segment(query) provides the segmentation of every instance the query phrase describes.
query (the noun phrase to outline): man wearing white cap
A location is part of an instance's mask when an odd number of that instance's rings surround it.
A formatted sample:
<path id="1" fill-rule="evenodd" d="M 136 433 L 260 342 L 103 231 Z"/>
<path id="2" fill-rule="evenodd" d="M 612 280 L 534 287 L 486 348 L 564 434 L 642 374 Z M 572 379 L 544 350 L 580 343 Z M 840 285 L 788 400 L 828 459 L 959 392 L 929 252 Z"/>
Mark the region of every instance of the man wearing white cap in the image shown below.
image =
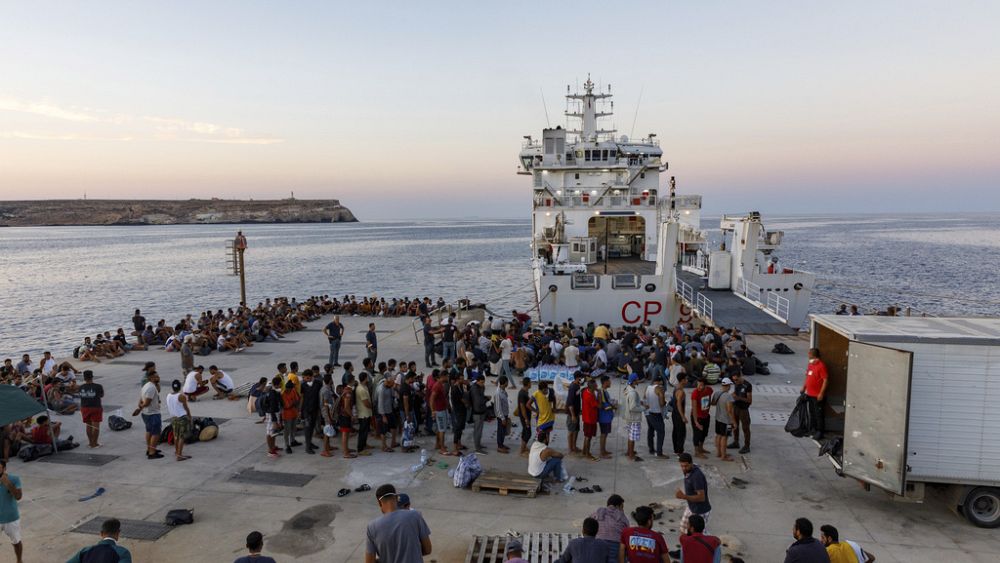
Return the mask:
<path id="1" fill-rule="evenodd" d="M 714 394 L 712 400 L 712 404 L 716 406 L 715 415 L 715 442 L 718 458 L 724 461 L 732 461 L 735 459 L 727 453 L 728 430 L 734 419 L 733 406 L 733 397 L 730 392 L 733 383 L 731 379 L 727 377 L 722 380 L 721 385 L 722 389 Z"/>

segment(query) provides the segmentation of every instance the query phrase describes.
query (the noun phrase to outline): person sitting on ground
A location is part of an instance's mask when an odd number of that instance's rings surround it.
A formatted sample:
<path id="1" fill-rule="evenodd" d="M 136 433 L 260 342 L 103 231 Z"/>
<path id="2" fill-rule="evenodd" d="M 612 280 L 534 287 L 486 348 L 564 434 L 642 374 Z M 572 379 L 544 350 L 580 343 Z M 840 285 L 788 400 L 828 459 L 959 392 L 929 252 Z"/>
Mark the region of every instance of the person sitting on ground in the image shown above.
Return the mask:
<path id="1" fill-rule="evenodd" d="M 523 546 L 520 540 L 511 538 L 507 541 L 505 549 L 506 555 L 506 559 L 505 563 L 528 563 L 523 557 Z"/>
<path id="2" fill-rule="evenodd" d="M 209 370 L 210 376 L 209 381 L 210 385 L 215 389 L 216 395 L 212 398 L 217 399 L 227 398 L 231 400 L 239 399 L 233 392 L 235 387 L 232 378 L 225 372 L 219 369 L 214 365 L 210 365 Z"/>
<path id="3" fill-rule="evenodd" d="M 90 337 L 85 337 L 83 344 L 78 347 L 77 352 L 77 357 L 82 361 L 87 361 L 100 362 L 94 346 Z"/>
<path id="4" fill-rule="evenodd" d="M 652 530 L 654 512 L 651 507 L 643 505 L 636 508 L 632 515 L 638 525 L 634 527 L 628 527 L 623 530 L 620 537 L 619 554 L 618 559 L 619 563 L 632 562 L 644 562 L 670 563 L 670 557 L 667 544 L 662 534 Z"/>
<path id="5" fill-rule="evenodd" d="M 193 371 L 189 372 L 186 376 L 183 386 L 183 392 L 189 400 L 196 401 L 197 397 L 207 392 L 210 386 L 204 381 L 203 377 L 204 367 L 200 365 L 195 367 Z"/>
<path id="6" fill-rule="evenodd" d="M 75 395 L 79 390 L 75 371 L 71 369 L 71 365 L 67 363 L 63 363 L 55 373 L 53 377 L 55 383 L 63 394 Z"/>
<path id="7" fill-rule="evenodd" d="M 31 419 L 27 419 L 13 422 L 3 427 L 0 427 L 0 449 L 0 460 L 6 462 L 12 455 L 16 455 L 23 443 L 30 442 L 30 434 L 27 429 L 30 427 Z"/>
<path id="8" fill-rule="evenodd" d="M 30 432 L 30 441 L 34 444 L 53 444 L 53 437 L 58 441 L 61 430 L 61 422 L 51 422 L 47 415 L 41 415 L 36 419 L 36 423 Z"/>
<path id="9" fill-rule="evenodd" d="M 556 482 L 562 482 L 563 464 L 563 454 L 549 446 L 550 433 L 544 431 L 531 446 L 528 458 L 528 474 L 544 483 L 549 478 Z"/>
<path id="10" fill-rule="evenodd" d="M 101 540 L 95 545 L 83 548 L 67 561 L 67 563 L 82 563 L 114 561 L 120 563 L 132 563 L 132 558 L 129 550 L 117 544 L 120 534 L 121 524 L 118 519 L 111 518 L 104 521 L 101 526 L 100 534 Z"/>
<path id="11" fill-rule="evenodd" d="M 813 537 L 813 525 L 811 521 L 805 518 L 796 518 L 793 528 L 793 537 L 797 540 L 787 548 L 784 563 L 830 563 L 830 559 L 823 543 Z"/>
<path id="12" fill-rule="evenodd" d="M 599 527 L 597 520 L 588 516 L 583 522 L 582 529 L 582 536 L 571 540 L 562 555 L 556 563 L 606 563 L 607 555 L 604 551 L 604 547 L 596 537 Z"/>
<path id="13" fill-rule="evenodd" d="M 845 540 L 840 540 L 839 536 L 839 532 L 836 527 L 827 524 L 820 527 L 821 532 L 820 539 L 825 547 L 831 563 L 872 563 L 876 560 L 875 556 L 867 552 L 856 542 Z"/>
<path id="14" fill-rule="evenodd" d="M 276 563 L 273 558 L 261 554 L 263 547 L 263 536 L 261 532 L 257 531 L 253 531 L 246 537 L 246 547 L 248 551 L 248 555 L 237 558 L 233 563 Z"/>
<path id="15" fill-rule="evenodd" d="M 704 518 L 696 513 L 688 517 L 688 534 L 681 534 L 679 538 L 681 560 L 687 563 L 712 563 L 720 561 L 722 553 L 721 546 L 721 538 L 704 534 L 705 524 Z"/>
<path id="16" fill-rule="evenodd" d="M 599 523 L 599 529 L 596 537 L 603 543 L 606 550 L 608 561 L 617 561 L 618 557 L 621 532 L 630 524 L 624 512 L 624 500 L 619 494 L 613 494 L 608 498 L 606 507 L 599 508 L 589 516 Z"/>
<path id="17" fill-rule="evenodd" d="M 66 415 L 75 413 L 79 407 L 76 403 L 73 397 L 62 392 L 60 387 L 54 378 L 48 378 L 41 375 L 43 388 L 48 407 L 60 414 Z"/>

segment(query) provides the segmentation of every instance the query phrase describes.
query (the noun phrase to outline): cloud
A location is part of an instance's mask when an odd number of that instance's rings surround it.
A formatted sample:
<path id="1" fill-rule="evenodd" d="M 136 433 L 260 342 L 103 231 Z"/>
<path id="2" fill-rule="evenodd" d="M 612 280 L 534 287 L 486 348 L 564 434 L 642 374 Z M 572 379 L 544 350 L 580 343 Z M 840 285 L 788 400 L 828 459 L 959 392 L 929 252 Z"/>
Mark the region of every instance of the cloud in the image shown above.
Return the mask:
<path id="1" fill-rule="evenodd" d="M 203 142 L 229 144 L 262 145 L 282 143 L 285 139 L 249 134 L 241 128 L 200 121 L 195 121 L 172 117 L 142 115 L 136 116 L 74 106 L 62 107 L 45 101 L 39 102 L 0 97 L 0 111 L 23 113 L 52 119 L 72 121 L 79 123 L 102 124 L 118 131 L 128 129 L 128 135 L 90 135 L 71 132 L 57 134 L 16 131 L 0 132 L 0 138 L 34 140 L 82 141 L 101 140 L 150 140 L 188 142 Z"/>

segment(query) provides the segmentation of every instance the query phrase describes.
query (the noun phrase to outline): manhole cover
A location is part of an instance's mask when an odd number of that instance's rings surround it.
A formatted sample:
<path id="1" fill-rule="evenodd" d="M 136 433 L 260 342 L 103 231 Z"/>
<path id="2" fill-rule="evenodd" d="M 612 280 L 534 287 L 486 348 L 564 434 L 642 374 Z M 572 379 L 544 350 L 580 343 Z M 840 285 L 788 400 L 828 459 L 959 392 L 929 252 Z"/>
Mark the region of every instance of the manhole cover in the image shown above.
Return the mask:
<path id="1" fill-rule="evenodd" d="M 75 465 L 89 466 L 96 467 L 106 465 L 120 456 L 84 453 L 62 452 L 58 452 L 53 455 L 41 457 L 38 461 L 44 463 L 49 463 Z"/>
<path id="2" fill-rule="evenodd" d="M 125 538 L 143 540 L 157 540 L 171 530 L 171 527 L 159 522 L 151 522 L 140 520 L 136 520 L 120 519 L 121 525 L 120 535 Z M 111 517 L 103 516 L 98 516 L 70 530 L 78 533 L 99 535 L 102 523 Z"/>
<path id="3" fill-rule="evenodd" d="M 311 481 L 317 475 L 311 474 L 305 474 L 263 471 L 259 471 L 251 469 L 244 469 L 229 479 L 231 481 L 245 483 L 293 487 L 302 487 Z"/>

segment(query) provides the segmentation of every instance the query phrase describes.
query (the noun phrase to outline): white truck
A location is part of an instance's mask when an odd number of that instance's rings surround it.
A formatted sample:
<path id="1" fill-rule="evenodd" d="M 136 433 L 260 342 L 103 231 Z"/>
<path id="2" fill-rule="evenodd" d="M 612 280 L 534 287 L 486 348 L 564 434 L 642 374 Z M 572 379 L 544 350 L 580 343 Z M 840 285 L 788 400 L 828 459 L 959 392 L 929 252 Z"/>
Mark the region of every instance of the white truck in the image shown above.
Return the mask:
<path id="1" fill-rule="evenodd" d="M 814 315 L 811 319 L 811 345 L 820 350 L 829 377 L 825 415 L 827 438 L 842 436 L 842 450 L 827 454 L 839 473 L 882 489 L 902 500 L 922 501 L 928 489 L 943 493 L 950 507 L 979 527 L 1000 528 L 1000 319 Z"/>

